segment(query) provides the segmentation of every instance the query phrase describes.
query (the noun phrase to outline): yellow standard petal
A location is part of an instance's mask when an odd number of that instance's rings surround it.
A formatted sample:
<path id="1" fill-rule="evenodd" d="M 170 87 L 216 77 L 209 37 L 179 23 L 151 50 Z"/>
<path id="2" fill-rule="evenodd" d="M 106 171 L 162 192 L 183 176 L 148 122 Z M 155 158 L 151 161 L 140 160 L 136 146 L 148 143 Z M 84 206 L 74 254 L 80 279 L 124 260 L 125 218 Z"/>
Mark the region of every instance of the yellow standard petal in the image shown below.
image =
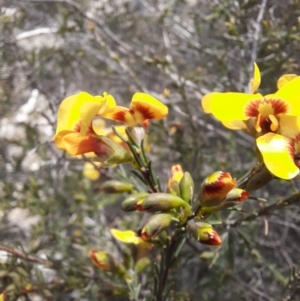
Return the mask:
<path id="1" fill-rule="evenodd" d="M 250 82 L 250 86 L 252 94 L 253 93 L 255 93 L 259 87 L 261 82 L 261 78 L 260 71 L 256 63 L 254 62 L 253 76 Z"/>
<path id="2" fill-rule="evenodd" d="M 280 89 L 286 84 L 298 76 L 295 74 L 286 74 L 282 76 L 278 79 L 277 84 L 277 88 Z"/>
<path id="3" fill-rule="evenodd" d="M 108 113 L 116 107 L 116 102 L 113 96 L 109 94 L 106 92 L 103 93 L 103 98 L 105 102 L 105 103 L 101 109 L 99 110 L 98 115 L 103 115 L 104 113 Z"/>
<path id="4" fill-rule="evenodd" d="M 110 229 L 110 231 L 112 235 L 115 239 L 124 243 L 128 243 L 139 244 L 142 242 L 141 238 L 137 236 L 137 234 L 133 231 L 129 230 L 125 231 L 121 231 L 116 229 Z"/>
<path id="5" fill-rule="evenodd" d="M 168 113 L 168 107 L 163 104 L 158 100 L 149 94 L 139 92 L 134 94 L 130 105 L 130 110 L 134 112 L 133 113 L 135 120 L 136 124 L 143 124 L 144 121 L 150 119 L 161 119 L 165 117 Z"/>
<path id="6" fill-rule="evenodd" d="M 250 94 L 242 93 L 228 92 L 226 93 L 215 93 L 211 96 L 210 103 L 210 109 L 215 118 L 219 120 L 224 122 L 229 121 L 242 120 L 246 120 L 249 118 L 246 114 L 245 109 L 247 104 L 248 104 L 252 101 L 262 99 L 262 94 Z"/>
<path id="7" fill-rule="evenodd" d="M 260 137 L 256 140 L 257 146 L 261 153 L 265 164 L 269 171 L 276 176 L 280 178 L 288 180 L 293 178 L 299 174 L 299 169 L 295 164 L 289 145 L 290 147 L 291 140 L 280 135 L 272 133 L 268 133 Z"/>
<path id="8" fill-rule="evenodd" d="M 104 102 L 101 102 L 95 98 L 98 101 L 94 102 L 87 102 L 83 104 L 80 110 L 81 119 L 80 124 L 80 132 L 79 136 L 84 136 L 88 133 L 87 132 L 92 130 L 92 122 L 101 107 L 102 107 L 103 103 Z"/>
<path id="9" fill-rule="evenodd" d="M 288 110 L 287 114 L 290 115 L 300 115 L 300 107 L 299 103 L 300 97 L 300 77 L 298 76 L 288 82 L 281 87 L 275 94 L 276 98 L 281 99 L 287 103 L 289 107 Z"/>
<path id="10" fill-rule="evenodd" d="M 215 94 L 221 94 L 218 92 L 213 92 L 209 93 L 205 95 L 204 96 L 201 101 L 201 104 L 203 109 L 205 113 L 212 113 L 211 110 L 210 106 L 210 102 L 212 98 Z"/>
<path id="11" fill-rule="evenodd" d="M 96 109 L 100 110 L 100 109 L 104 103 L 104 99 L 100 96 L 94 97 L 88 93 L 84 92 L 80 92 L 79 94 L 70 96 L 63 100 L 59 107 L 57 121 L 57 127 L 56 134 L 63 130 L 73 130 L 80 121 L 80 132 L 82 133 L 87 130 L 90 125 L 91 121 L 97 112 L 95 114 Z"/>

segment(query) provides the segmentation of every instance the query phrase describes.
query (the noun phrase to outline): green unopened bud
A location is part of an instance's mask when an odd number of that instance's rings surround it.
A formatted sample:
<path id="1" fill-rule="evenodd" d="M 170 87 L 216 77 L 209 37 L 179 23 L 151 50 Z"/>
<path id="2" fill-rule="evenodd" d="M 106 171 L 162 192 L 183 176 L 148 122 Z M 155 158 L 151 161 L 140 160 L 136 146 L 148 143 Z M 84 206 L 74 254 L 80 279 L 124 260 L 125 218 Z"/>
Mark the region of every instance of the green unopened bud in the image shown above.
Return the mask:
<path id="1" fill-rule="evenodd" d="M 123 265 L 121 264 L 113 257 L 107 252 L 105 251 L 100 251 L 90 250 L 88 254 L 89 257 L 92 261 L 94 265 L 102 270 L 111 272 L 116 273 L 122 275 L 126 274 L 126 271 Z"/>
<path id="2" fill-rule="evenodd" d="M 162 213 L 160 214 L 156 214 L 150 217 L 147 222 L 143 228 L 141 232 L 141 238 L 146 241 L 147 241 L 154 238 L 159 235 L 162 231 L 169 227 L 173 220 L 173 216 L 169 214 Z"/>
<path id="3" fill-rule="evenodd" d="M 99 136 L 98 138 L 100 141 L 101 149 L 102 150 L 95 153 L 97 157 L 96 156 L 95 161 L 98 161 L 102 163 L 102 166 L 111 166 L 111 165 L 124 163 L 133 161 L 131 155 L 126 149 L 116 142 L 104 136 Z"/>
<path id="4" fill-rule="evenodd" d="M 238 186 L 248 191 L 251 191 L 256 190 L 264 186 L 268 183 L 273 179 L 272 175 L 263 163 L 259 163 L 250 171 L 248 176 L 243 179 L 243 180 Z"/>
<path id="5" fill-rule="evenodd" d="M 139 192 L 141 193 L 137 193 L 129 195 L 126 199 L 122 202 L 121 207 L 124 211 L 136 211 L 137 209 L 136 207 L 138 202 L 139 202 L 145 198 L 147 195 L 148 197 L 148 193 L 144 192 Z"/>
<path id="6" fill-rule="evenodd" d="M 185 172 L 179 184 L 180 192 L 180 197 L 185 201 L 189 203 L 191 202 L 193 196 L 194 190 L 194 183 L 192 178 L 189 172 Z"/>
<path id="7" fill-rule="evenodd" d="M 212 174 L 205 179 L 202 185 L 201 191 L 198 198 L 201 206 L 209 207 L 212 206 L 216 206 L 220 204 L 225 198 L 229 191 L 233 189 L 236 183 L 234 179 L 232 179 L 231 175 L 227 172 L 218 171 Z"/>
<path id="8" fill-rule="evenodd" d="M 146 267 L 150 265 L 151 263 L 150 259 L 147 257 L 142 257 L 142 258 L 138 260 L 135 266 L 135 270 L 137 274 L 139 274 L 144 271 Z"/>
<path id="9" fill-rule="evenodd" d="M 100 185 L 100 190 L 106 193 L 119 193 L 132 192 L 134 189 L 133 185 L 119 181 L 115 180 L 108 180 L 110 181 L 106 181 Z"/>
<path id="10" fill-rule="evenodd" d="M 219 235 L 213 228 L 209 223 L 201 222 L 196 223 L 193 221 L 189 221 L 187 227 L 188 230 L 195 239 L 201 243 L 204 244 L 212 246 L 218 246 L 222 244 L 221 239 Z"/>
<path id="11" fill-rule="evenodd" d="M 144 200 L 138 203 L 137 204 L 136 208 L 140 211 L 155 212 L 167 212 L 173 209 L 177 209 L 182 208 L 184 209 L 186 215 L 191 215 L 191 209 L 190 207 L 185 201 L 178 197 L 174 195 L 165 193 L 152 193 L 154 194 L 149 194 Z"/>

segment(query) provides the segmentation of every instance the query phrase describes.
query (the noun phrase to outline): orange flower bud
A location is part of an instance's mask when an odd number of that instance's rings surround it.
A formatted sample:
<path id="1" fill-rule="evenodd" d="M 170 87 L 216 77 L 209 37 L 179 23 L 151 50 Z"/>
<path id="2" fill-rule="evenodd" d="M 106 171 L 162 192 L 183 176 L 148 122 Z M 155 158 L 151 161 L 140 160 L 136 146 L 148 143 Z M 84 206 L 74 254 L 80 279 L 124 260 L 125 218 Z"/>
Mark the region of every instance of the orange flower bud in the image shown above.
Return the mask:
<path id="1" fill-rule="evenodd" d="M 198 200 L 199 198 L 200 205 L 208 207 L 217 205 L 221 203 L 225 198 L 229 191 L 233 189 L 236 183 L 234 179 L 232 179 L 231 175 L 227 172 L 218 171 L 212 174 L 205 179 L 202 185 L 202 188 Z"/>
<path id="2" fill-rule="evenodd" d="M 203 217 L 204 214 L 218 211 L 231 207 L 232 207 L 248 199 L 249 197 L 249 192 L 239 188 L 234 188 L 228 193 L 224 201 L 220 203 L 220 204 L 216 206 L 206 207 L 202 207 L 200 213 Z"/>
<path id="3" fill-rule="evenodd" d="M 179 184 L 179 183 L 183 176 L 183 170 L 181 166 L 182 165 L 173 165 L 171 169 L 171 175 L 168 181 L 168 187 L 171 193 L 175 195 L 180 195 Z"/>
<path id="4" fill-rule="evenodd" d="M 194 221 L 190 221 L 187 226 L 187 228 L 194 238 L 198 241 L 203 244 L 206 244 L 212 246 L 218 246 L 222 244 L 221 238 L 220 237 L 218 233 L 213 228 L 210 224 L 202 222 L 195 223 Z"/>
<path id="5" fill-rule="evenodd" d="M 104 271 L 107 271 L 118 274 L 127 278 L 130 277 L 127 273 L 125 267 L 115 259 L 115 258 L 105 251 L 100 251 L 90 250 L 88 254 L 89 257 L 92 261 L 95 266 Z"/>
<path id="6" fill-rule="evenodd" d="M 144 192 L 142 192 L 138 193 L 132 194 L 129 196 L 122 202 L 121 207 L 124 211 L 133 211 L 137 210 L 138 206 L 138 202 L 142 201 L 147 195 L 148 197 L 148 193 Z"/>
<path id="7" fill-rule="evenodd" d="M 227 194 L 224 202 L 231 202 L 240 203 L 248 199 L 250 194 L 245 190 L 238 188 L 234 188 Z"/>
<path id="8" fill-rule="evenodd" d="M 104 191 L 106 193 L 117 193 L 132 192 L 134 188 L 133 185 L 119 181 L 113 180 L 108 180 L 110 181 L 106 181 L 100 186 L 100 190 Z"/>
<path id="9" fill-rule="evenodd" d="M 116 269 L 117 265 L 114 258 L 108 253 L 104 251 L 100 251 L 90 250 L 88 254 L 89 257 L 92 261 L 95 266 L 105 271 L 112 271 Z"/>
<path id="10" fill-rule="evenodd" d="M 150 217 L 147 222 L 143 228 L 141 232 L 141 238 L 146 241 L 150 241 L 149 240 L 154 238 L 159 235 L 162 231 L 169 227 L 173 220 L 173 216 L 169 214 L 166 214 L 162 213 L 160 214 L 156 214 Z"/>

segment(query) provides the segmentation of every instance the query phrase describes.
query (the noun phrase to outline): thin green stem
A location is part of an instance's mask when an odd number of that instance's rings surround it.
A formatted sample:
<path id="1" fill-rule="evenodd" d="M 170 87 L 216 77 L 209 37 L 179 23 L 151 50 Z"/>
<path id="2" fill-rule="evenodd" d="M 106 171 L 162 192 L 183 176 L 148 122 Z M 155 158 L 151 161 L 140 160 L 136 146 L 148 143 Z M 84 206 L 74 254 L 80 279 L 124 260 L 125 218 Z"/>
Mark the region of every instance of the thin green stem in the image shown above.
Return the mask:
<path id="1" fill-rule="evenodd" d="M 159 275 L 159 280 L 155 298 L 156 301 L 161 301 L 165 300 L 164 291 L 166 286 L 169 273 L 170 269 L 174 263 L 175 261 L 174 255 L 175 257 L 177 247 L 181 245 L 182 236 L 180 233 L 176 232 L 175 233 L 172 237 L 170 242 L 166 249 L 162 250 L 163 251 L 161 252 L 166 254 L 162 254 L 162 260 L 164 257 L 163 267 L 161 267 Z"/>

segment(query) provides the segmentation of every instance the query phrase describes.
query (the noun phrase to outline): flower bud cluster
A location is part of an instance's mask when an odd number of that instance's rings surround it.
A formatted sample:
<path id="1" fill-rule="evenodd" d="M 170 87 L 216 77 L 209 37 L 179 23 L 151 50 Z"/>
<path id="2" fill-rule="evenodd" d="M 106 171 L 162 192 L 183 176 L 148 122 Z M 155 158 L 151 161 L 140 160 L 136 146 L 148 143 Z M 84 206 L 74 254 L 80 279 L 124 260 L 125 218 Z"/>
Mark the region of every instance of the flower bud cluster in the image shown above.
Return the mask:
<path id="1" fill-rule="evenodd" d="M 131 194 L 123 201 L 121 206 L 124 211 L 139 211 L 151 214 L 139 233 L 140 237 L 145 241 L 152 243 L 162 235 L 173 225 L 178 228 L 185 228 L 191 235 L 191 236 L 201 243 L 213 246 L 221 245 L 221 240 L 219 235 L 208 222 L 198 222 L 198 220 L 207 217 L 210 213 L 234 206 L 248 199 L 249 195 L 247 191 L 236 187 L 236 183 L 229 173 L 220 171 L 212 174 L 203 181 L 199 195 L 195 200 L 194 197 L 194 182 L 191 176 L 188 172 L 184 172 L 180 165 L 175 165 L 172 168 L 168 184 L 167 192 L 160 192 L 152 193 L 140 192 Z M 193 220 L 197 217 L 197 223 Z"/>

